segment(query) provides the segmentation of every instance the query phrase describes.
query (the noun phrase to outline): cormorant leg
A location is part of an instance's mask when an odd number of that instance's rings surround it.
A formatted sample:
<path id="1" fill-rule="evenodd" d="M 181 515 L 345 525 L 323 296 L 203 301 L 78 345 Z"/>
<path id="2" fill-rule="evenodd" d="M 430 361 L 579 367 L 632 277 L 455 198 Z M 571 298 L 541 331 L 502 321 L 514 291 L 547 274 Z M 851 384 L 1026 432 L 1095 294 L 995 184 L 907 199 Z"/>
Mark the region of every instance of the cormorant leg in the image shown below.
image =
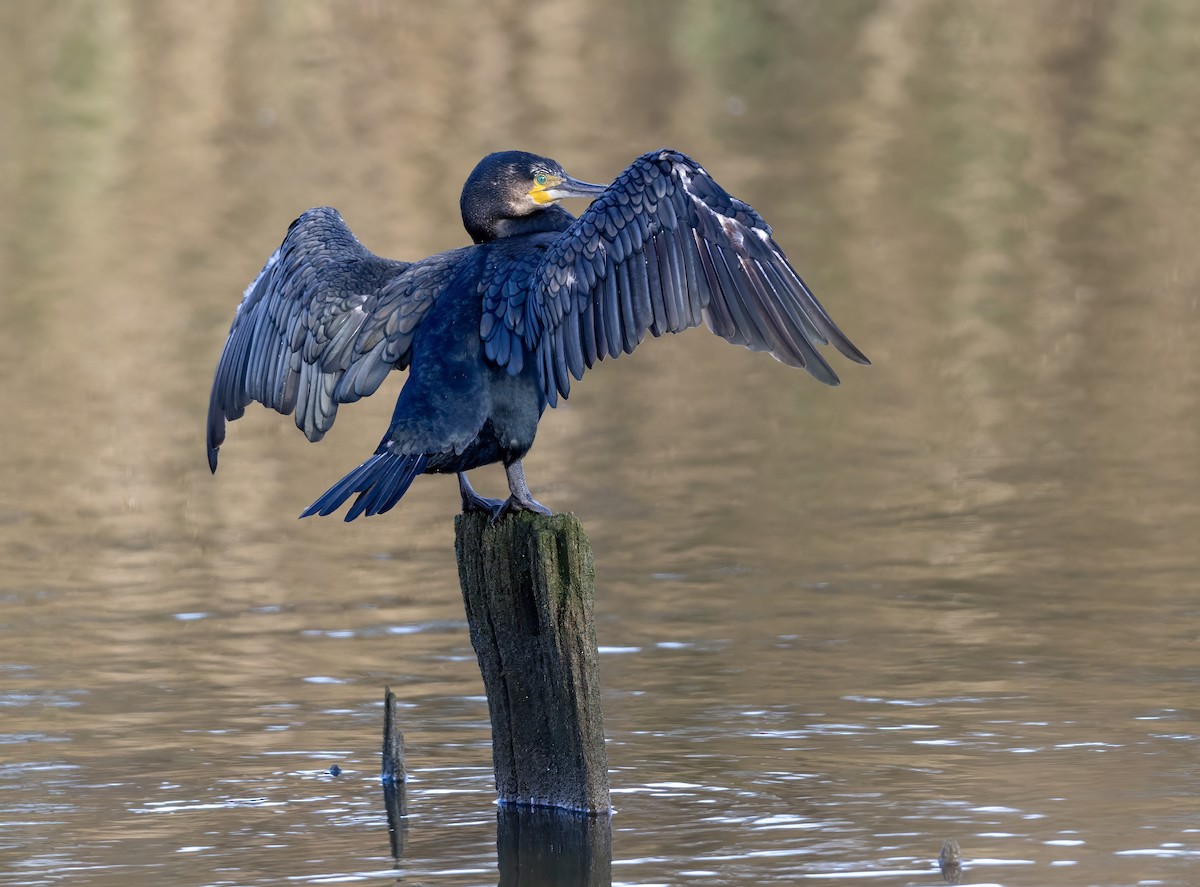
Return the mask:
<path id="1" fill-rule="evenodd" d="M 476 493 L 470 484 L 465 472 L 458 472 L 457 474 L 464 512 L 477 511 L 484 511 L 491 515 L 494 521 L 505 504 L 503 500 L 484 497 Z"/>
<path id="2" fill-rule="evenodd" d="M 518 460 L 505 468 L 511 495 L 504 503 L 493 519 L 496 520 L 508 513 L 521 510 L 525 510 L 549 516 L 553 514 L 549 509 L 534 500 L 525 480 L 522 463 Z"/>

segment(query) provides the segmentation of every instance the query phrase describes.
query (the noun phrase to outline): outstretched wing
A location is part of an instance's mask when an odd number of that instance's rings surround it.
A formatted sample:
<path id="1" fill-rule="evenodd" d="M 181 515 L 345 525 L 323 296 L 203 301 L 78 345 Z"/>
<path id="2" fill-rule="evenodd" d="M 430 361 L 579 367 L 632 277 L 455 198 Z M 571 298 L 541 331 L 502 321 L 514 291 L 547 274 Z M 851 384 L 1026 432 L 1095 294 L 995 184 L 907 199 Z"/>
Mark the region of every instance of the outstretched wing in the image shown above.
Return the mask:
<path id="1" fill-rule="evenodd" d="M 349 403 L 374 392 L 391 369 L 407 367 L 414 331 L 434 300 L 442 282 L 453 269 L 454 253 L 447 253 L 413 264 L 380 258 L 361 245 L 333 208 L 310 209 L 292 223 L 283 242 L 245 292 L 216 369 L 209 407 L 207 438 L 209 468 L 216 470 L 218 449 L 225 437 L 225 421 L 239 418 L 252 400 L 286 414 L 295 413 L 296 424 L 311 441 L 319 440 L 333 423 L 339 403 Z"/>
<path id="2" fill-rule="evenodd" d="M 837 376 L 815 347 L 831 343 L 846 357 L 861 364 L 870 363 L 833 322 L 773 240 L 770 228 L 750 206 L 726 193 L 692 158 L 662 149 L 639 157 L 547 251 L 535 272 L 521 312 L 497 312 L 534 355 L 548 402 L 569 394 L 570 375 L 577 379 L 598 360 L 631 352 L 649 333 L 655 336 L 687 329 L 703 321 L 717 334 L 733 343 L 766 352 L 787 365 L 802 367 L 824 383 L 837 384 Z"/>

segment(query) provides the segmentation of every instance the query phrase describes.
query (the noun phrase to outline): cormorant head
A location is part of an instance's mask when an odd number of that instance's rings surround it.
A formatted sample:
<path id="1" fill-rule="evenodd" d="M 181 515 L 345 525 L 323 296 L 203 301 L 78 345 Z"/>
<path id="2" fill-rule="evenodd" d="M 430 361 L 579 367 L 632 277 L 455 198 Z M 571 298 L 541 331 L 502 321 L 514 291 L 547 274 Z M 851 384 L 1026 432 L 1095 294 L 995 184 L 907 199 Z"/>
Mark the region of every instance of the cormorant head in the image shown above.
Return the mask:
<path id="1" fill-rule="evenodd" d="M 607 186 L 587 183 L 571 178 L 556 161 L 526 152 L 507 151 L 490 154 L 479 162 L 466 181 L 460 200 L 464 225 L 476 244 L 520 233 L 530 233 L 541 230 L 561 230 L 573 217 L 556 204 L 565 197 L 594 198 L 606 190 Z"/>

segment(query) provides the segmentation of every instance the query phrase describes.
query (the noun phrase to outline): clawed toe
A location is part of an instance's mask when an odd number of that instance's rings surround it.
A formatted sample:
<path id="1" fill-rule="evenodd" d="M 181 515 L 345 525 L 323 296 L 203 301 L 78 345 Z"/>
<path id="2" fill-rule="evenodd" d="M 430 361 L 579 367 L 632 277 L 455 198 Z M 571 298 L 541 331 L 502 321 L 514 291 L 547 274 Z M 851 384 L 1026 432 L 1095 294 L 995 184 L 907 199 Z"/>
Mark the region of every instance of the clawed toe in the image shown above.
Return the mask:
<path id="1" fill-rule="evenodd" d="M 519 511 L 528 511 L 547 516 L 552 516 L 553 512 L 533 499 L 525 481 L 520 461 L 505 467 L 511 494 L 505 501 L 479 496 L 470 485 L 465 473 L 459 472 L 458 477 L 464 512 L 481 511 L 490 515 L 489 524 L 494 525 L 507 514 Z"/>
<path id="2" fill-rule="evenodd" d="M 515 496 L 511 496 L 501 504 L 499 508 L 493 513 L 490 524 L 494 525 L 506 515 L 520 511 L 528 511 L 547 516 L 553 516 L 552 511 L 531 498 L 524 500 L 519 500 Z"/>
<path id="3" fill-rule="evenodd" d="M 494 521 L 505 504 L 506 501 L 475 495 L 471 497 L 464 497 L 462 504 L 464 513 L 477 512 L 484 512 L 490 514 Z"/>
<path id="4" fill-rule="evenodd" d="M 462 509 L 464 513 L 477 512 L 484 512 L 490 515 L 494 523 L 504 504 L 503 500 L 481 496 L 473 489 L 464 473 L 459 473 L 458 477 L 460 492 L 462 500 Z"/>

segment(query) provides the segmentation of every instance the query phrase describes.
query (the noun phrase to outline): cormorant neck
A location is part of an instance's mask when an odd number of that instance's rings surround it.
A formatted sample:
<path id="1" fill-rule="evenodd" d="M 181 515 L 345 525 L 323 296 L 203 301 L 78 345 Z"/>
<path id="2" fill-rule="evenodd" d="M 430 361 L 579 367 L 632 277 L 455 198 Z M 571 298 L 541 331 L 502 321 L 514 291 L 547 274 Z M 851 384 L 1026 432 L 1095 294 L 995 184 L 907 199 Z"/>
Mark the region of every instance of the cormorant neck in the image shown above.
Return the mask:
<path id="1" fill-rule="evenodd" d="M 474 219 L 465 214 L 463 221 L 468 233 L 476 244 L 489 242 L 507 237 L 521 236 L 539 233 L 564 231 L 575 221 L 575 217 L 556 203 L 526 215 L 514 217 L 490 217 L 483 219 Z"/>

